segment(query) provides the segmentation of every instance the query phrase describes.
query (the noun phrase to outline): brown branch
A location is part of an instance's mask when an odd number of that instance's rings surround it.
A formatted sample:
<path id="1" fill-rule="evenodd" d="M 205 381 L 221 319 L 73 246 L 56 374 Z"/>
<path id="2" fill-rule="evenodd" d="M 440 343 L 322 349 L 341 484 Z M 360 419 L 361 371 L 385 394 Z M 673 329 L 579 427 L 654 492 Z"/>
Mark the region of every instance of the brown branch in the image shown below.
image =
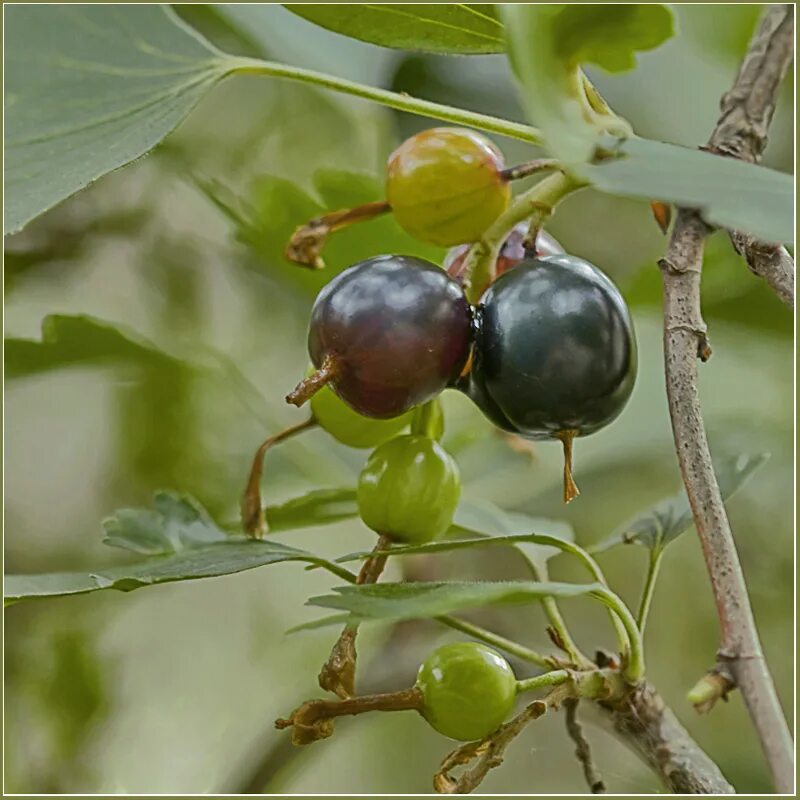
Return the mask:
<path id="1" fill-rule="evenodd" d="M 721 115 L 708 144 L 708 150 L 752 163 L 759 162 L 767 143 L 767 132 L 775 110 L 778 90 L 791 62 L 793 51 L 793 5 L 770 6 L 767 10 L 743 60 L 733 87 L 721 100 Z M 768 243 L 764 243 L 741 233 L 732 232 L 731 237 L 734 246 L 745 258 L 751 270 L 766 281 L 784 303 L 794 307 L 794 261 L 785 248 Z"/>
<path id="2" fill-rule="evenodd" d="M 790 307 L 794 309 L 795 281 L 795 267 L 794 260 L 785 247 L 762 242 L 749 235 L 736 232 L 732 232 L 730 237 L 735 249 L 744 257 L 751 271 L 756 275 L 764 279 L 780 300 Z"/>
<path id="3" fill-rule="evenodd" d="M 731 794 L 735 791 L 716 765 L 690 736 L 654 689 L 648 683 L 643 683 L 620 700 L 586 704 L 587 711 L 598 712 L 597 721 L 611 732 L 657 774 L 668 791 L 678 794 Z"/>
<path id="4" fill-rule="evenodd" d="M 581 725 L 577 717 L 578 699 L 570 698 L 564 701 L 564 705 L 566 712 L 566 726 L 568 734 L 576 745 L 575 754 L 581 764 L 586 782 L 592 794 L 602 794 L 606 792 L 606 787 L 593 760 L 589 743 L 585 736 Z"/>
<path id="5" fill-rule="evenodd" d="M 713 468 L 699 399 L 697 358 L 707 353 L 706 329 L 700 310 L 700 282 L 704 245 L 709 229 L 694 211 L 679 209 L 665 258 L 660 262 L 664 285 L 664 341 L 667 393 L 677 455 L 714 592 L 722 637 L 718 657 L 741 691 L 763 748 L 777 791 L 791 793 L 793 785 L 793 743 L 762 652 L 737 551 Z M 775 95 L 792 53 L 793 10 L 791 6 L 770 6 L 752 40 L 733 88 L 722 100 L 722 114 L 708 145 L 709 149 L 755 162 L 766 141 L 766 130 L 774 109 Z"/>

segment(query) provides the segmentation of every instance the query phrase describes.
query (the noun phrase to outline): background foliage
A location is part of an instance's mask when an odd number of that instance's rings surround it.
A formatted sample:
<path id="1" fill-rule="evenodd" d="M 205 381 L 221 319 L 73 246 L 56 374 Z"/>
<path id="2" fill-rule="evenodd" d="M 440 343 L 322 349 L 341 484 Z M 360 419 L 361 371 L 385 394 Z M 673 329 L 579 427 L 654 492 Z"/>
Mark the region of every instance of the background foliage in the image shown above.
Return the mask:
<path id="1" fill-rule="evenodd" d="M 320 211 L 381 198 L 381 167 L 394 145 L 427 122 L 300 85 L 239 76 L 211 90 L 187 120 L 147 158 L 102 180 L 5 241 L 6 333 L 17 340 L 39 338 L 43 318 L 47 351 L 15 341 L 15 372 L 6 374 L 6 571 L 18 573 L 126 567 L 138 557 L 101 546 L 101 520 L 120 507 L 145 506 L 162 487 L 193 495 L 218 520 L 232 520 L 252 452 L 262 437 L 300 419 L 281 399 L 306 367 L 304 336 L 308 307 L 325 276 L 297 270 L 280 259 L 282 244 L 295 225 Z M 293 752 L 271 721 L 316 691 L 315 676 L 330 647 L 330 628 L 282 638 L 286 629 L 320 615 L 302 604 L 308 596 L 329 594 L 330 576 L 289 565 L 191 584 L 167 585 L 128 595 L 114 592 L 19 605 L 6 614 L 6 791 L 191 792 L 242 790 L 268 753 L 255 787 L 271 792 L 368 792 L 384 786 L 427 792 L 434 761 L 449 745 L 409 714 L 342 723 L 334 740 Z M 448 392 L 446 445 L 460 463 L 466 496 L 535 515 L 566 518 L 583 544 L 599 542 L 647 506 L 673 493 L 679 484 L 663 389 L 660 337 L 660 277 L 654 263 L 665 247 L 646 204 L 587 191 L 564 202 L 550 228 L 567 249 L 596 263 L 620 284 L 633 308 L 640 344 L 640 378 L 628 410 L 612 427 L 577 445 L 577 476 L 584 494 L 566 510 L 560 502 L 560 453 L 557 445 L 537 444 L 533 460 L 509 450 L 464 398 Z M 712 238 L 702 288 L 715 356 L 702 372 L 702 388 L 714 455 L 770 452 L 772 457 L 728 505 L 764 641 L 785 708 L 791 708 L 792 462 L 792 316 L 736 258 L 724 236 Z M 180 13 L 224 50 L 323 70 L 416 95 L 515 119 L 523 118 L 505 59 L 491 54 L 458 59 L 387 50 L 339 38 L 275 6 L 184 7 Z M 640 58 L 637 71 L 616 76 L 589 70 L 606 99 L 643 135 L 689 145 L 705 140 L 758 13 L 755 6 L 680 6 L 678 37 Z M 647 635 L 649 675 L 740 792 L 769 789 L 758 748 L 738 697 L 701 719 L 684 702 L 685 691 L 713 661 L 717 623 L 697 541 L 687 534 L 668 549 Z M 584 790 L 557 714 L 533 727 L 482 787 L 485 792 Z M 315 431 L 269 454 L 267 502 L 277 504 L 308 489 L 352 486 L 364 457 Z M 365 630 L 363 652 L 371 689 L 407 683 L 433 642 L 452 635 L 421 624 Z M 438 258 L 442 252 L 410 240 L 389 218 L 340 234 L 325 255 L 331 272 L 377 252 L 403 252 Z M 520 564 L 497 548 L 411 563 L 416 578 L 524 577 Z M 334 526 L 279 534 L 279 541 L 331 557 L 372 546 L 372 534 L 352 520 Z M 594 735 L 597 758 L 613 791 L 655 791 L 654 778 L 606 736 Z M 613 587 L 634 603 L 647 555 L 641 547 L 620 547 L 600 555 Z M 525 641 L 545 641 L 538 609 L 486 609 L 476 617 Z M 788 173 L 792 164 L 791 86 L 785 86 L 765 163 Z M 567 599 L 564 607 L 578 639 L 591 647 L 605 624 L 602 609 Z M 88 355 L 75 314 L 107 331 Z M 498 138 L 510 164 L 530 157 L 531 147 Z M 576 568 L 555 560 L 553 580 L 584 580 Z"/>

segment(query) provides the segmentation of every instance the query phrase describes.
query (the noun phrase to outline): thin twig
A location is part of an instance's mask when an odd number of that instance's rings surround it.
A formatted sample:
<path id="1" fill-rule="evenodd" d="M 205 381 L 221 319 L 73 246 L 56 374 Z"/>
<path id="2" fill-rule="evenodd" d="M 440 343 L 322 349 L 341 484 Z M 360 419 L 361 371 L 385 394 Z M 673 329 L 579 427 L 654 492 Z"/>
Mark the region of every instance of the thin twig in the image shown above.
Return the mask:
<path id="1" fill-rule="evenodd" d="M 577 718 L 577 710 L 579 703 L 578 698 L 568 698 L 564 703 L 566 714 L 566 726 L 568 734 L 576 746 L 575 755 L 581 764 L 586 781 L 592 794 L 602 794 L 606 792 L 606 787 L 594 763 L 589 743 L 585 736 L 581 725 Z"/>
<path id="2" fill-rule="evenodd" d="M 777 791 L 792 793 L 794 768 L 793 744 L 773 683 L 763 655 L 738 555 L 712 464 L 698 393 L 698 356 L 707 348 L 706 329 L 700 311 L 700 281 L 704 243 L 710 229 L 694 211 L 680 208 L 665 257 L 661 262 L 664 286 L 664 340 L 667 393 L 677 455 L 714 592 L 722 632 L 718 660 L 725 665 L 741 691 L 763 749 Z M 788 6 L 769 6 L 746 54 L 733 88 L 722 100 L 722 114 L 708 145 L 713 151 L 756 161 L 764 145 L 778 87 L 792 54 L 793 8 Z"/>
<path id="3" fill-rule="evenodd" d="M 774 244 L 761 242 L 749 235 L 733 232 L 730 237 L 735 249 L 744 257 L 751 271 L 756 275 L 764 279 L 780 300 L 793 309 L 794 305 L 795 285 L 795 265 L 792 257 L 785 248 Z"/>

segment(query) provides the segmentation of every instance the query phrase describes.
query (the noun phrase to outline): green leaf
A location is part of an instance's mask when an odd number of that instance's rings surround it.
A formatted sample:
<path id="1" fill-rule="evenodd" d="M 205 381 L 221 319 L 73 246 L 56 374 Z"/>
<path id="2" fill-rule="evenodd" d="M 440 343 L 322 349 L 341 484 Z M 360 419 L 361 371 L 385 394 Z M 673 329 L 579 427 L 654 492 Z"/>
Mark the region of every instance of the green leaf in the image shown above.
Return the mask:
<path id="1" fill-rule="evenodd" d="M 623 157 L 603 161 L 595 165 L 583 165 L 577 170 L 600 190 L 617 195 L 654 199 L 698 209 L 709 223 L 749 233 L 768 242 L 792 243 L 794 235 L 793 176 L 764 167 L 686 147 L 632 137 L 617 146 L 608 138 L 602 144 L 616 150 Z"/>
<path id="2" fill-rule="evenodd" d="M 291 627 L 284 632 L 290 634 L 318 629 L 335 625 L 343 625 L 351 620 L 351 615 L 347 613 L 335 614 L 311 620 L 307 622 Z"/>
<path id="3" fill-rule="evenodd" d="M 164 555 L 204 546 L 213 542 L 229 540 L 228 534 L 217 526 L 205 510 L 193 498 L 166 492 L 157 492 L 154 497 L 154 509 L 120 509 L 102 523 L 106 534 L 103 541 L 107 545 L 124 548 L 145 555 Z"/>
<path id="4" fill-rule="evenodd" d="M 310 605 L 347 611 L 360 621 L 369 620 L 403 620 L 428 618 L 460 611 L 494 605 L 507 605 L 527 603 L 549 597 L 565 598 L 591 595 L 595 592 L 605 592 L 600 584 L 572 584 L 552 582 L 513 581 L 509 582 L 446 582 L 394 583 L 338 587 L 333 590 L 338 594 L 314 597 L 307 601 Z"/>
<path id="5" fill-rule="evenodd" d="M 292 499 L 281 505 L 267 506 L 265 512 L 268 530 L 272 533 L 288 530 L 327 524 L 358 516 L 358 509 L 355 489 L 343 488 L 341 489 L 325 489 L 313 490 L 300 497 Z"/>
<path id="6" fill-rule="evenodd" d="M 675 33 L 672 12 L 664 4 L 504 4 L 499 7 L 505 27 L 509 56 L 520 84 L 523 104 L 531 120 L 541 128 L 548 148 L 555 156 L 568 163 L 586 162 L 593 156 L 596 142 L 605 124 L 614 119 L 597 111 L 585 97 L 580 66 L 592 62 L 613 73 L 634 68 L 636 52 L 655 48 Z"/>
<path id="7" fill-rule="evenodd" d="M 354 577 L 333 563 L 304 551 L 271 540 L 265 541 L 231 537 L 225 541 L 185 549 L 168 556 L 154 557 L 138 563 L 107 568 L 92 572 L 55 573 L 31 575 L 5 575 L 4 596 L 6 605 L 38 597 L 52 597 L 86 593 L 109 589 L 130 591 L 144 586 L 228 575 L 266 565 L 294 561 L 318 565 L 346 580 Z"/>
<path id="8" fill-rule="evenodd" d="M 617 545 L 635 543 L 652 550 L 664 547 L 693 525 L 693 516 L 685 490 L 682 490 L 673 497 L 665 499 L 627 522 L 608 537 L 590 548 L 590 552 L 596 553 L 605 551 Z M 723 461 L 715 467 L 718 482 L 723 501 L 732 497 L 767 460 L 769 454 L 759 454 L 754 456 L 744 455 Z"/>
<path id="9" fill-rule="evenodd" d="M 231 69 L 225 57 L 179 21 L 167 6 L 151 5 L 80 4 L 63 6 L 21 4 L 8 7 L 5 17 L 6 66 L 5 83 L 5 233 L 15 232 L 32 219 L 103 175 L 138 158 L 155 146 L 183 119 L 209 89 Z"/>
<path id="10" fill-rule="evenodd" d="M 269 564 L 296 561 L 323 568 L 347 581 L 355 580 L 355 575 L 337 564 L 308 552 L 271 540 L 257 540 L 231 535 L 218 526 L 197 501 L 190 497 L 169 492 L 157 492 L 154 498 L 154 508 L 121 509 L 103 523 L 106 535 L 103 543 L 153 557 L 141 562 L 89 572 L 5 576 L 5 599 L 7 604 L 34 597 L 58 596 L 112 589 L 127 591 L 148 585 L 226 575 Z M 266 509 L 267 517 L 281 530 L 325 524 L 355 513 L 354 490 L 317 490 L 284 504 Z"/>
<path id="11" fill-rule="evenodd" d="M 492 4 L 438 4 L 288 4 L 284 6 L 294 13 L 324 28 L 359 40 L 386 47 L 435 53 L 466 54 L 500 53 L 504 51 L 503 28 Z"/>
<path id="12" fill-rule="evenodd" d="M 128 361 L 143 364 L 166 365 L 177 363 L 175 358 L 167 354 L 145 339 L 114 324 L 86 315 L 50 315 L 43 320 L 41 341 L 18 338 L 6 338 L 5 343 L 5 378 L 25 377 L 50 370 L 74 366 Z"/>

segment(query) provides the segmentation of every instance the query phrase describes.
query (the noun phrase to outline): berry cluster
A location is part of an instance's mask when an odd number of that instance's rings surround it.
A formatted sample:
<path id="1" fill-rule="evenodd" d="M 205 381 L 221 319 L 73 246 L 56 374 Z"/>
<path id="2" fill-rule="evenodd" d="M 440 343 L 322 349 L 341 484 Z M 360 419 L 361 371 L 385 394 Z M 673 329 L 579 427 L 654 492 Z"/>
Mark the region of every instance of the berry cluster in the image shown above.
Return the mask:
<path id="1" fill-rule="evenodd" d="M 619 291 L 601 271 L 581 258 L 566 254 L 555 239 L 542 231 L 529 232 L 526 223 L 517 224 L 509 232 L 495 262 L 495 281 L 472 307 L 463 292 L 470 246 L 505 211 L 510 197 L 508 175 L 521 175 L 525 170 L 506 170 L 498 149 L 481 135 L 458 129 L 435 129 L 420 133 L 402 144 L 390 157 L 386 187 L 388 203 L 398 222 L 410 233 L 431 243 L 457 244 L 447 255 L 443 269 L 422 259 L 399 255 L 382 255 L 362 261 L 339 274 L 319 293 L 311 314 L 308 345 L 315 371 L 286 398 L 299 406 L 325 384 L 359 415 L 380 419 L 393 419 L 434 398 L 448 386 L 462 390 L 499 429 L 532 440 L 560 440 L 565 450 L 565 500 L 571 500 L 578 493 L 571 474 L 572 438 L 596 432 L 617 417 L 631 394 L 636 372 L 636 347 L 630 315 Z M 336 438 L 346 438 L 335 424 L 327 426 Z"/>
<path id="2" fill-rule="evenodd" d="M 379 536 L 378 545 L 362 568 L 357 583 L 377 581 L 391 543 L 424 544 L 445 535 L 451 527 L 461 491 L 457 466 L 439 442 L 443 426 L 437 397 L 448 387 L 463 391 L 496 427 L 523 438 L 561 440 L 565 455 L 565 501 L 578 494 L 571 475 L 572 439 L 604 428 L 621 412 L 631 393 L 636 375 L 636 343 L 625 301 L 611 281 L 589 262 L 565 252 L 554 238 L 525 222 L 503 228 L 510 199 L 509 180 L 534 172 L 526 166 L 506 170 L 499 150 L 481 135 L 458 129 L 435 129 L 413 136 L 389 157 L 385 202 L 332 213 L 298 229 L 289 252 L 303 255 L 305 265 L 319 266 L 324 237 L 338 228 L 391 210 L 403 229 L 425 242 L 452 246 L 442 266 L 406 255 L 380 255 L 357 263 L 337 275 L 320 292 L 312 308 L 307 340 L 312 369 L 286 399 L 298 406 L 310 400 L 312 418 L 292 432 L 316 424 L 347 446 L 373 448 L 358 481 L 357 498 L 361 520 Z M 392 708 L 416 708 L 438 732 L 465 741 L 487 737 L 505 721 L 522 689 L 506 660 L 483 644 L 459 643 L 439 648 L 422 665 L 414 688 L 391 696 Z M 330 721 L 320 722 L 321 708 L 331 715 L 354 713 L 355 625 L 344 630 L 320 676 L 320 685 L 340 696 L 339 706 L 311 700 L 281 724 L 293 726 L 300 743 L 330 735 Z M 469 303 L 464 289 L 470 282 L 470 248 L 490 228 L 506 235 L 492 272 L 493 280 L 476 303 Z M 244 528 L 256 536 L 263 529 L 258 492 L 262 457 L 275 436 L 259 449 L 243 503 Z"/>

